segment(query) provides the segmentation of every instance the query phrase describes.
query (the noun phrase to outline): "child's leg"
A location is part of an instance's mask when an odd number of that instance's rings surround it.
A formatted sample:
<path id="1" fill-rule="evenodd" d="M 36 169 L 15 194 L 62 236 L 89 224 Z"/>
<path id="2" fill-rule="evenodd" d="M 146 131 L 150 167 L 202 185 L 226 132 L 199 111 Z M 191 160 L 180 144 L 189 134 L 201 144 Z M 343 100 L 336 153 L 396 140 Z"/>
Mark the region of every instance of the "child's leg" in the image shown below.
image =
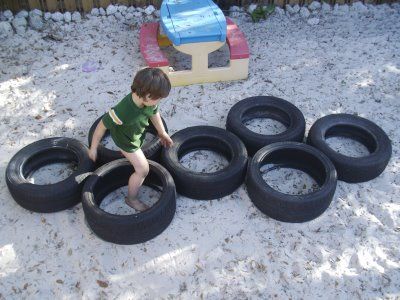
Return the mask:
<path id="1" fill-rule="evenodd" d="M 134 168 L 135 172 L 130 176 L 128 184 L 128 197 L 126 203 L 137 210 L 142 211 L 148 209 L 148 206 L 137 199 L 137 196 L 139 189 L 149 172 L 149 166 L 148 162 L 141 149 L 139 149 L 133 153 L 129 153 L 121 150 L 124 156 L 130 161 Z"/>

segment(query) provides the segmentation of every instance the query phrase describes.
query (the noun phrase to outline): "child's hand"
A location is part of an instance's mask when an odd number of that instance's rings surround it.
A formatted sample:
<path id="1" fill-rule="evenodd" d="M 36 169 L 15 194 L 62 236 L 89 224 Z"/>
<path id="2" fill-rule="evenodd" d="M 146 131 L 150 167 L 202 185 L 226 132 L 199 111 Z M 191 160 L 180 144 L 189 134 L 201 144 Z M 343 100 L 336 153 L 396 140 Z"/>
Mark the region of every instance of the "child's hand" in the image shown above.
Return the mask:
<path id="1" fill-rule="evenodd" d="M 168 148 L 172 146 L 173 144 L 173 142 L 169 135 L 166 132 L 162 132 L 164 133 L 158 134 L 158 136 L 160 139 L 161 143 L 163 146 Z"/>
<path id="2" fill-rule="evenodd" d="M 90 148 L 88 152 L 89 158 L 94 162 L 96 161 L 97 157 L 97 150 L 96 148 L 92 149 L 94 148 Z"/>

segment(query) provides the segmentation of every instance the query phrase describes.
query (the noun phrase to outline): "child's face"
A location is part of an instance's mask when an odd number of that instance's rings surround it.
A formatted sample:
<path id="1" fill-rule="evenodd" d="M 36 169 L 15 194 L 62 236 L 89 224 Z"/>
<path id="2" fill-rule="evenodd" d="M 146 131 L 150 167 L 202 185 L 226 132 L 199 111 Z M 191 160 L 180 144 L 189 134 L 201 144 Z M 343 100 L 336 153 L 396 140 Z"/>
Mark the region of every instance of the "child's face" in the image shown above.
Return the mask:
<path id="1" fill-rule="evenodd" d="M 162 98 L 154 99 L 150 98 L 150 97 L 148 94 L 144 100 L 143 104 L 146 106 L 153 106 L 157 105 Z"/>

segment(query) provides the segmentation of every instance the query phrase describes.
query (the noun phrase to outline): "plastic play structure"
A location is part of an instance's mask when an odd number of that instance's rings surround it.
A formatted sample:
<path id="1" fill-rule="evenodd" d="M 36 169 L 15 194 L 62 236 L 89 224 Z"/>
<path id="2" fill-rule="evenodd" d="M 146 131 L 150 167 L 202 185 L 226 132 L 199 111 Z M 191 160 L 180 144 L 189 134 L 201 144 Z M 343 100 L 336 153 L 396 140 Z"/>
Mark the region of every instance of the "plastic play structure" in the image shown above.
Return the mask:
<path id="1" fill-rule="evenodd" d="M 189 85 L 199 83 L 245 79 L 248 75 L 249 51 L 248 45 L 244 35 L 232 20 L 225 17 L 219 7 L 210 0 L 163 0 L 160 11 L 160 23 L 155 22 L 143 24 L 140 31 L 140 50 L 148 66 L 161 68 L 168 76 L 173 86 Z M 192 70 L 172 71 L 167 58 L 160 47 L 172 45 L 176 50 L 192 56 Z M 229 46 L 230 56 L 229 66 L 224 67 L 208 68 L 208 54 L 221 48 L 226 42 Z"/>

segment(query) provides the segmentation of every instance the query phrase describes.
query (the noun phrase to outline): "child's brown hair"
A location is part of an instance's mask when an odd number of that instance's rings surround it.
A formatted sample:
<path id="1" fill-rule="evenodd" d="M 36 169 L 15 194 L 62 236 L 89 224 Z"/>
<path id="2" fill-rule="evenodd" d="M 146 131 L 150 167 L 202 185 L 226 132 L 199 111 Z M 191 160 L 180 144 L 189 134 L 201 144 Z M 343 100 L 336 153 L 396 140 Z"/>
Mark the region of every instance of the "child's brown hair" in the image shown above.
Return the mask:
<path id="1" fill-rule="evenodd" d="M 157 68 L 145 68 L 137 72 L 133 81 L 131 88 L 132 92 L 137 94 L 141 98 L 145 99 L 148 94 L 152 99 L 156 99 L 163 98 L 167 97 L 171 89 L 171 84 L 169 79 L 165 73 L 161 69 Z"/>

